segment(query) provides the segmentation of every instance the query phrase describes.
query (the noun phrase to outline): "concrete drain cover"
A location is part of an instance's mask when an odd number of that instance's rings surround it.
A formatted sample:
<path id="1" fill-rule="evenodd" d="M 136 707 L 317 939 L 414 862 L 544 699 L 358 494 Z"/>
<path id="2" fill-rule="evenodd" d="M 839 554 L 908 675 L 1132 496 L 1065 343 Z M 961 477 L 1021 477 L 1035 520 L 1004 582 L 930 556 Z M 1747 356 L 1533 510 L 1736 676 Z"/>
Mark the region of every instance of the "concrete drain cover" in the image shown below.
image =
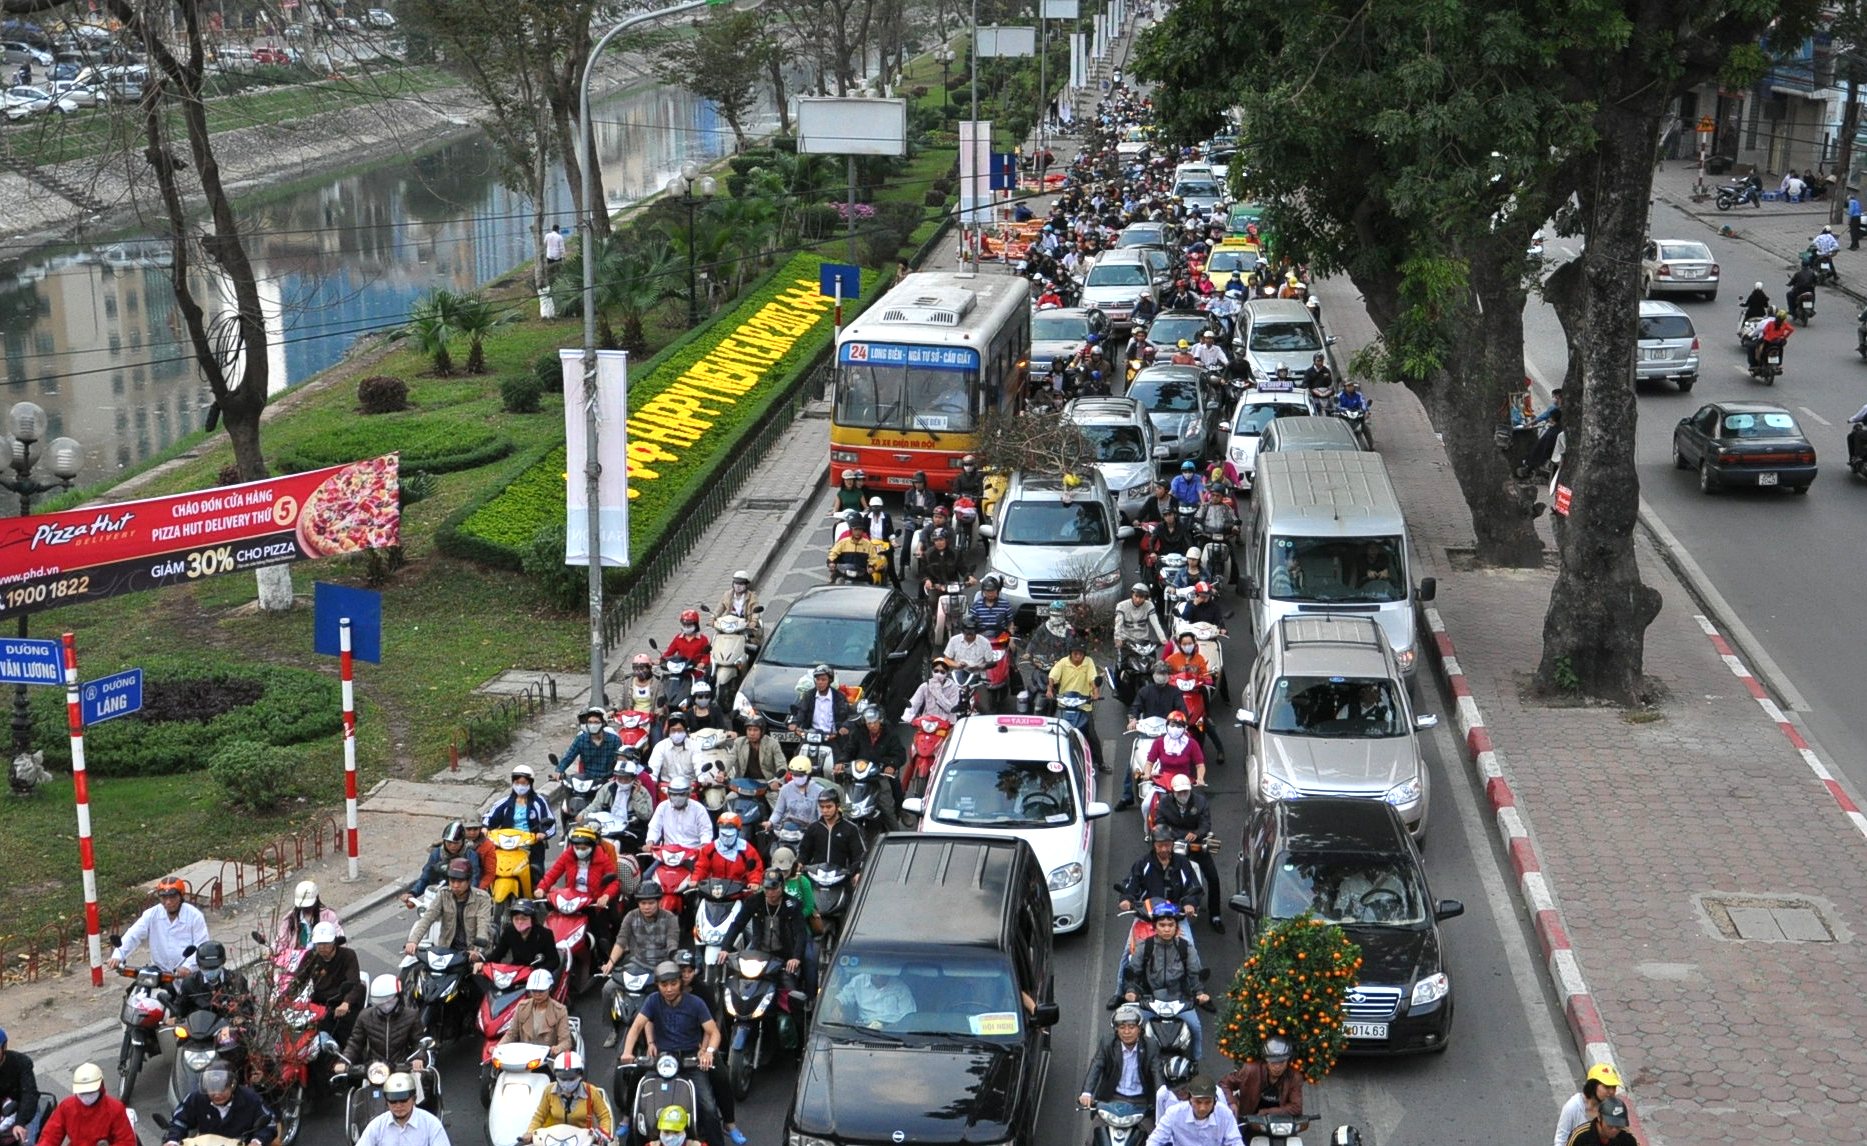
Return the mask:
<path id="1" fill-rule="evenodd" d="M 749 511 L 783 511 L 795 507 L 797 503 L 796 499 L 782 498 L 744 498 L 740 503 L 742 508 Z"/>
<path id="2" fill-rule="evenodd" d="M 1744 941 L 1780 942 L 1833 942 L 1837 940 L 1836 932 L 1819 906 L 1810 900 L 1798 897 L 1768 896 L 1706 895 L 1697 897 L 1700 909 L 1722 938 Z"/>

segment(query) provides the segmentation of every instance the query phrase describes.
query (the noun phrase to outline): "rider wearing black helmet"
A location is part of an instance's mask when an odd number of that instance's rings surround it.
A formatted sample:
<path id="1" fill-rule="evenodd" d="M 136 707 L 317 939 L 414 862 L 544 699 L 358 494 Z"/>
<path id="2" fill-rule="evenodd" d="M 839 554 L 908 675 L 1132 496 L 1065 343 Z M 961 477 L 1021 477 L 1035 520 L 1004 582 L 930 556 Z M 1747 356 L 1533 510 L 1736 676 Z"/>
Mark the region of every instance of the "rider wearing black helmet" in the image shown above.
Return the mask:
<path id="1" fill-rule="evenodd" d="M 198 1010 L 206 1010 L 229 1017 L 251 1014 L 254 1005 L 251 990 L 245 975 L 238 970 L 227 966 L 227 953 L 223 944 L 215 940 L 209 940 L 198 946 L 195 952 L 196 971 L 175 983 L 172 1011 L 181 1017 Z"/>

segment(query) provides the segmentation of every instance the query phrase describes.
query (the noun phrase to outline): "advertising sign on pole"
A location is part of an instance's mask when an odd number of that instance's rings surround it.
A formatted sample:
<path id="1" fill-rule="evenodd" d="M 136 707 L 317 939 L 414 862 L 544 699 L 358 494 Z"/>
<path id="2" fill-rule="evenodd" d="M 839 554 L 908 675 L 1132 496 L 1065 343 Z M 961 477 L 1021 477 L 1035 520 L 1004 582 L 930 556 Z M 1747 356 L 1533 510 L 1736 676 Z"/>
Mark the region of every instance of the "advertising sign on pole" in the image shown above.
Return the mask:
<path id="1" fill-rule="evenodd" d="M 1042 0 L 1042 18 L 1057 20 L 1074 20 L 1079 18 L 1080 12 L 1080 0 Z"/>
<path id="2" fill-rule="evenodd" d="M 799 97 L 797 101 L 797 149 L 800 154 L 864 155 L 898 157 L 906 154 L 907 124 L 907 100 L 902 98 L 836 97 Z"/>
<path id="3" fill-rule="evenodd" d="M 991 121 L 976 121 L 962 120 L 959 125 L 960 143 L 960 193 L 961 221 L 966 226 L 976 228 L 989 224 L 991 198 L 988 180 L 990 165 Z"/>
<path id="4" fill-rule="evenodd" d="M 604 567 L 628 568 L 628 459 L 633 456 L 625 430 L 627 411 L 627 351 L 597 350 L 597 377 L 599 493 L 600 559 Z M 588 515 L 588 492 L 585 474 L 587 456 L 582 351 L 578 347 L 559 350 L 565 391 L 567 501 L 566 566 L 589 566 Z M 644 443 L 644 465 L 658 452 L 652 443 Z"/>
<path id="5" fill-rule="evenodd" d="M 0 520 L 0 614 L 18 614 L 234 572 L 399 544 L 398 454 L 391 454 L 332 467 L 186 494 Z"/>
<path id="6" fill-rule="evenodd" d="M 980 26 L 977 30 L 979 59 L 1028 57 L 1036 54 L 1036 29 L 1031 26 L 994 26 Z"/>

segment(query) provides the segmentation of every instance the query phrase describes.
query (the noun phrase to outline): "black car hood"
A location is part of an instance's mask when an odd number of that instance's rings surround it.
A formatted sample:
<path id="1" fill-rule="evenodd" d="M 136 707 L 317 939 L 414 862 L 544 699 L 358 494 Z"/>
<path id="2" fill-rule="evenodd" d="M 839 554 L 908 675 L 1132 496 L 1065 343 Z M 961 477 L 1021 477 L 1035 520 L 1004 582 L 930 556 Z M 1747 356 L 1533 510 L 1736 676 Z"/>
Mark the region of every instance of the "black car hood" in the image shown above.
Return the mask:
<path id="1" fill-rule="evenodd" d="M 893 1045 L 835 1039 L 815 1036 L 798 1081 L 791 1123 L 798 1131 L 842 1141 L 937 1143 L 996 1143 L 1012 1137 L 1014 1114 L 1020 1103 L 1036 1099 L 1017 1095 L 1019 1050 L 978 1044 Z"/>
<path id="2" fill-rule="evenodd" d="M 1440 950 L 1437 926 L 1417 930 L 1393 927 L 1347 925 L 1343 928 L 1349 939 L 1360 946 L 1363 960 L 1359 981 L 1368 985 L 1398 986 L 1406 992 L 1418 976 L 1434 974 L 1440 970 Z"/>
<path id="3" fill-rule="evenodd" d="M 738 686 L 738 697 L 751 704 L 763 715 L 780 726 L 784 726 L 788 714 L 798 698 L 798 684 L 809 677 L 812 666 L 785 666 L 756 661 L 750 668 Z M 834 683 L 838 686 L 866 687 L 870 682 L 871 670 L 855 670 L 839 669 L 834 673 Z"/>

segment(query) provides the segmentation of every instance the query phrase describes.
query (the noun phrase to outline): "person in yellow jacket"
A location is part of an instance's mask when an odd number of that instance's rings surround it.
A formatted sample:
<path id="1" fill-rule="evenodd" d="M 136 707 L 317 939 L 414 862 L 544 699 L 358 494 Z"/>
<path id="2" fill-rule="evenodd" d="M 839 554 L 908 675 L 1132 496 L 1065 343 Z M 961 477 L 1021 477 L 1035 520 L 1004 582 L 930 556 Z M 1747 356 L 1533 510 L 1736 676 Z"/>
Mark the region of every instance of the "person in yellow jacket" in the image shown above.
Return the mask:
<path id="1" fill-rule="evenodd" d="M 566 1125 L 593 1131 L 600 1141 L 613 1137 L 615 1128 L 614 1116 L 607 1097 L 601 1089 L 586 1083 L 583 1058 L 573 1050 L 552 1056 L 551 1063 L 553 1085 L 546 1091 L 525 1132 L 517 1141 L 529 1144 L 538 1130 L 549 1126 Z"/>

